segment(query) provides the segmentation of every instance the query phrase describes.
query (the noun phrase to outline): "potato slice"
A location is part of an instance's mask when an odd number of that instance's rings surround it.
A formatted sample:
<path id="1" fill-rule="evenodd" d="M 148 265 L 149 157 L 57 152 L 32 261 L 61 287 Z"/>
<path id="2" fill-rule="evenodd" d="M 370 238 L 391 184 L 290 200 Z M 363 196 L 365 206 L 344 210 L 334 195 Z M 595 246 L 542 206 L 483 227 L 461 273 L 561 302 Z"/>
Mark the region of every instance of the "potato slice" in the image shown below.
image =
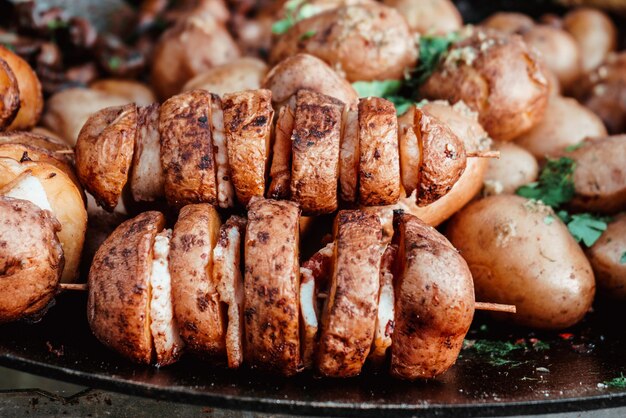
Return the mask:
<path id="1" fill-rule="evenodd" d="M 359 132 L 358 111 L 355 109 L 346 108 L 343 117 L 343 128 L 340 152 L 340 163 L 339 175 L 340 193 L 341 199 L 345 202 L 352 203 L 356 202 L 358 194 L 359 159 L 360 155 L 359 144 Z"/>
<path id="2" fill-rule="evenodd" d="M 0 218 L 4 224 L 0 230 L 0 324 L 39 314 L 47 308 L 55 295 L 64 265 L 63 251 L 57 237 L 60 225 L 50 212 L 41 209 L 29 201 L 0 197 Z"/>
<path id="3" fill-rule="evenodd" d="M 274 112 L 271 103 L 271 92 L 267 90 L 252 90 L 225 95 L 222 102 L 224 115 L 224 126 L 227 140 L 228 158 L 233 182 L 239 203 L 246 206 L 253 196 L 264 197 L 266 174 L 269 163 L 270 142 Z"/>
<path id="4" fill-rule="evenodd" d="M 10 125 L 16 117 L 20 108 L 20 101 L 18 83 L 16 78 L 8 63 L 4 60 L 0 58 L 0 131 Z"/>
<path id="5" fill-rule="evenodd" d="M 400 169 L 398 143 L 398 132 L 396 111 L 394 105 L 385 99 L 374 97 L 360 100 L 358 105 L 359 117 L 359 203 L 366 206 L 387 205 L 396 203 L 400 195 Z"/>
<path id="6" fill-rule="evenodd" d="M 111 107 L 100 110 L 91 116 L 81 130 L 75 147 L 77 175 L 89 193 L 93 195 L 99 205 L 111 212 L 116 206 L 128 179 L 136 140 L 138 123 L 138 113 L 136 105 L 129 104 L 124 106 Z"/>
<path id="7" fill-rule="evenodd" d="M 392 335 L 391 358 L 391 374 L 396 377 L 411 380 L 432 378 L 444 372 L 456 361 L 474 314 L 474 291 L 471 274 L 468 265 L 444 236 L 412 215 L 397 213 L 394 217 L 394 242 L 398 245 L 397 272 L 395 287 L 395 329 Z"/>
<path id="8" fill-rule="evenodd" d="M 161 157 L 165 178 L 165 194 L 169 203 L 178 208 L 191 203 L 208 203 L 213 205 L 217 204 L 217 189 L 210 116 L 211 94 L 200 89 L 170 97 L 161 107 L 159 122 L 159 130 L 161 138 Z"/>
<path id="9" fill-rule="evenodd" d="M 248 210 L 248 222 L 245 239 L 245 278 L 244 282 L 245 352 L 246 361 L 253 367 L 288 376 L 296 374 L 301 368 L 299 325 L 299 298 L 300 284 L 298 254 L 299 244 L 299 208 L 294 202 L 268 200 L 256 197 L 251 200 Z"/>
<path id="10" fill-rule="evenodd" d="M 234 207 L 235 203 L 235 193 L 231 178 L 231 170 L 229 166 L 227 144 L 224 126 L 224 115 L 220 98 L 217 94 L 212 94 L 211 107 L 211 127 L 216 165 L 217 197 L 219 207 L 224 208 Z"/>
<path id="11" fill-rule="evenodd" d="M 221 303 L 227 306 L 228 323 L 226 328 L 225 339 L 228 368 L 237 368 L 243 363 L 243 335 L 244 323 L 243 319 L 244 305 L 244 287 L 242 274 L 240 269 L 242 253 L 242 237 L 245 232 L 246 219 L 238 216 L 232 216 L 221 226 L 219 239 L 213 251 L 213 278 L 216 283 Z"/>
<path id="12" fill-rule="evenodd" d="M 45 191 L 53 213 L 61 225 L 61 230 L 57 233 L 64 251 L 65 261 L 62 277 L 62 282 L 72 282 L 78 278 L 78 271 L 84 242 L 87 220 L 87 214 L 82 194 L 73 181 L 67 176 L 63 170 L 49 164 L 42 162 L 25 161 L 21 163 L 7 158 L 0 158 L 0 195 L 7 191 L 3 189 L 21 174 L 27 172 L 38 179 Z"/>
<path id="13" fill-rule="evenodd" d="M 369 358 L 375 365 L 380 365 L 385 361 L 387 352 L 392 343 L 392 334 L 394 330 L 395 310 L 394 305 L 395 301 L 394 294 L 394 265 L 397 254 L 397 247 L 394 245 L 388 245 L 384 253 L 381 264 L 380 275 L 380 287 L 378 297 L 378 302 L 375 333 L 374 339 Z"/>
<path id="14" fill-rule="evenodd" d="M 150 325 L 150 304 L 151 300 L 150 281 L 153 259 L 153 248 L 156 235 L 164 228 L 165 220 L 161 213 L 149 211 L 121 224 L 105 241 L 96 253 L 89 274 L 87 315 L 93 333 L 103 344 L 135 362 L 146 364 L 151 364 L 153 357 L 153 346 Z"/>
<path id="15" fill-rule="evenodd" d="M 213 275 L 214 264 L 213 250 L 218 240 L 221 222 L 216 210 L 208 204 L 196 204 L 183 207 L 173 230 L 170 255 L 170 269 L 172 277 L 172 290 L 175 317 L 181 336 L 189 351 L 207 358 L 216 359 L 225 357 L 225 337 L 226 319 L 220 305 L 218 290 L 218 282 Z"/>
<path id="16" fill-rule="evenodd" d="M 294 127 L 294 112 L 290 105 L 280 108 L 276 123 L 275 136 L 270 173 L 271 181 L 267 194 L 268 197 L 274 199 L 288 199 L 290 195 L 292 148 L 292 135 Z"/>
<path id="17" fill-rule="evenodd" d="M 155 103 L 145 107 L 138 108 L 138 127 L 137 134 L 133 156 L 132 169 L 130 177 L 130 190 L 135 201 L 154 201 L 164 196 L 164 186 L 165 180 L 161 160 L 161 144 L 160 135 L 158 130 L 159 116 L 159 104 Z"/>
<path id="18" fill-rule="evenodd" d="M 300 204 L 302 211 L 305 215 L 315 215 L 334 212 L 337 208 L 337 193 L 342 116 L 344 104 L 336 99 L 308 90 L 301 90 L 297 93 L 296 102 L 294 129 L 292 135 L 292 155 L 291 196 L 292 200 Z"/>
<path id="19" fill-rule="evenodd" d="M 337 216 L 335 226 L 335 250 L 329 294 L 322 314 L 320 338 L 316 361 L 317 369 L 321 375 L 333 377 L 348 377 L 358 375 L 368 355 L 374 339 L 380 281 L 380 264 L 384 249 L 382 242 L 382 229 L 379 218 L 374 213 L 358 211 L 340 211 Z"/>

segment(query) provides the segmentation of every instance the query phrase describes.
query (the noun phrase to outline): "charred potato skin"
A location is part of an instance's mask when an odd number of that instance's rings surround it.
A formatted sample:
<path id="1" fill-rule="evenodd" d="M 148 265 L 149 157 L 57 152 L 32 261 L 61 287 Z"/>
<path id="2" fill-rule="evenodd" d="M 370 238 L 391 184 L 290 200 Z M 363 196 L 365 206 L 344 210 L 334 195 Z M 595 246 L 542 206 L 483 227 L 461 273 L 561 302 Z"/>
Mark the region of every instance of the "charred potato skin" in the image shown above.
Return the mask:
<path id="1" fill-rule="evenodd" d="M 109 211 L 113 210 L 118 203 L 124 187 L 127 183 L 132 160 L 137 132 L 138 113 L 136 105 L 130 104 L 123 106 L 106 108 L 91 116 L 81 130 L 75 147 L 76 159 L 76 170 L 80 181 L 102 207 Z"/>
<path id="2" fill-rule="evenodd" d="M 222 101 L 224 116 L 224 126 L 227 142 L 228 158 L 233 183 L 239 203 L 246 206 L 253 196 L 264 196 L 270 149 L 270 138 L 274 113 L 271 103 L 271 90 L 257 90 L 225 95 Z"/>
<path id="3" fill-rule="evenodd" d="M 291 139 L 292 147 L 291 198 L 300 205 L 303 215 L 313 215 L 334 212 L 337 208 L 339 154 L 341 134 L 341 123 L 344 104 L 338 100 L 310 91 L 302 90 L 297 93 L 294 127 Z"/>
<path id="4" fill-rule="evenodd" d="M 219 216 L 214 208 L 207 204 L 196 204 L 183 207 L 173 230 L 169 260 L 172 283 L 172 298 L 175 319 L 178 325 L 181 337 L 189 351 L 211 359 L 217 359 L 225 357 L 224 325 L 226 320 L 223 316 L 216 284 L 212 278 L 213 261 L 212 252 L 218 238 L 220 223 Z"/>
<path id="5" fill-rule="evenodd" d="M 473 110 L 479 112 L 479 121 L 493 139 L 504 141 L 511 140 L 532 128 L 541 118 L 547 104 L 548 94 L 548 82 L 542 70 L 540 63 L 518 35 L 508 35 L 485 29 L 473 29 L 469 36 L 455 44 L 438 68 L 422 87 L 421 92 L 428 98 L 449 100 L 452 104 L 462 100 Z M 463 59 L 464 50 L 470 54 L 470 58 Z M 455 59 L 458 53 L 459 59 Z"/>
<path id="6" fill-rule="evenodd" d="M 374 338 L 378 301 L 380 264 L 384 249 L 382 242 L 382 228 L 378 217 L 372 213 L 360 211 L 340 211 L 336 217 L 334 256 L 332 276 L 329 294 L 321 319 L 321 330 L 316 361 L 317 370 L 322 376 L 337 377 L 348 377 L 358 375 L 369 353 Z"/>
<path id="7" fill-rule="evenodd" d="M 16 117 L 20 107 L 20 101 L 18 84 L 14 74 L 7 62 L 0 58 L 0 130 L 4 129 L 10 125 Z"/>
<path id="8" fill-rule="evenodd" d="M 588 257 L 593 269 L 596 278 L 599 294 L 607 298 L 621 301 L 626 300 L 626 264 L 621 261 L 626 248 L 626 216 L 622 215 L 612 222 L 609 223 L 607 229 L 593 246 L 585 252 Z"/>
<path id="9" fill-rule="evenodd" d="M 96 253 L 89 273 L 87 314 L 89 323 L 93 333 L 102 343 L 127 358 L 137 363 L 150 364 L 152 360 L 152 339 L 150 329 L 149 307 L 150 301 L 149 286 L 154 241 L 158 232 L 164 228 L 165 220 L 160 212 L 146 212 L 121 224 L 105 241 Z"/>
<path id="10" fill-rule="evenodd" d="M 299 326 L 299 295 L 298 228 L 299 208 L 294 202 L 266 200 L 255 196 L 248 207 L 248 220 L 245 237 L 244 322 L 245 331 L 244 358 L 252 367 L 288 376 L 296 374 L 301 368 Z"/>
<path id="11" fill-rule="evenodd" d="M 398 244 L 397 270 L 398 274 L 395 286 L 395 310 L 396 314 L 394 331 L 392 335 L 391 374 L 395 377 L 410 380 L 433 378 L 443 373 L 454 364 L 459 354 L 473 318 L 475 301 L 472 277 L 466 262 L 445 238 L 434 229 L 413 216 L 399 212 L 394 217 L 395 240 Z"/>
<path id="12" fill-rule="evenodd" d="M 42 210 L 30 202 L 22 200 L 0 197 L 0 212 L 3 226 L 0 230 L 0 289 L 1 294 L 0 313 L 0 324 L 13 321 L 38 314 L 48 306 L 56 293 L 64 266 L 64 257 L 62 248 L 56 234 L 60 229 L 60 225 L 50 212 Z"/>
<path id="13" fill-rule="evenodd" d="M 395 108 L 391 102 L 380 98 L 372 97 L 365 99 L 361 99 L 358 106 L 359 142 L 359 202 L 367 206 L 395 204 L 398 200 L 400 195 L 400 168 L 398 144 L 398 125 Z"/>
<path id="14" fill-rule="evenodd" d="M 211 118 L 209 112 L 211 100 L 211 94 L 202 90 L 195 90 L 174 96 L 163 103 L 160 110 L 159 121 L 159 132 L 161 139 L 161 159 L 165 180 L 164 184 L 166 199 L 173 206 L 179 208 L 187 204 L 202 203 L 217 204 L 217 185 L 211 128 Z"/>

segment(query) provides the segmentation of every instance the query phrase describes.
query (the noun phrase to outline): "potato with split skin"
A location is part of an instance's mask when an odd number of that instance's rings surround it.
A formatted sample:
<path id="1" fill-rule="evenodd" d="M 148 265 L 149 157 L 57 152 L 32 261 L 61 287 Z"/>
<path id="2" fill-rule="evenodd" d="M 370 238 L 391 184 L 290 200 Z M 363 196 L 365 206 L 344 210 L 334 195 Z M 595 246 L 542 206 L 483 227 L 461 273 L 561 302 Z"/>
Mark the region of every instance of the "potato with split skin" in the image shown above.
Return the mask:
<path id="1" fill-rule="evenodd" d="M 284 106 L 290 98 L 300 90 L 305 89 L 314 91 L 318 93 L 333 97 L 349 105 L 355 105 L 358 101 L 358 95 L 350 83 L 323 61 L 315 56 L 303 53 L 298 53 L 279 62 L 272 68 L 263 80 L 263 87 L 272 91 L 272 99 L 276 108 Z"/>
<path id="2" fill-rule="evenodd" d="M 301 368 L 299 318 L 299 291 L 300 287 L 299 266 L 299 221 L 300 211 L 294 202 L 268 200 L 253 196 L 248 207 L 248 222 L 245 235 L 244 248 L 245 277 L 244 282 L 244 319 L 245 331 L 244 358 L 251 367 L 287 376 L 295 375 Z"/>
<path id="3" fill-rule="evenodd" d="M 0 324 L 39 315 L 49 306 L 57 291 L 64 265 L 63 251 L 56 233 L 62 228 L 51 212 L 42 209 L 35 204 L 25 200 L 5 197 L 0 197 L 0 218 L 4 224 L 0 231 Z"/>
<path id="4" fill-rule="evenodd" d="M 409 380 L 433 378 L 443 373 L 455 363 L 473 318 L 475 301 L 472 276 L 466 262 L 446 238 L 437 231 L 414 216 L 397 212 L 394 216 L 394 241 L 398 249 L 395 268 L 397 272 L 395 283 L 395 327 L 392 335 L 391 356 L 391 374 L 396 377 Z"/>
<path id="5" fill-rule="evenodd" d="M 8 125 L 7 130 L 26 130 L 36 125 L 41 115 L 44 104 L 43 94 L 41 85 L 36 73 L 30 65 L 26 61 L 16 54 L 3 46 L 0 45 L 0 60 L 4 61 L 10 69 L 17 84 L 19 92 L 19 109 Z M 0 91 L 2 94 L 15 93 L 10 90 L 2 92 L 7 86 L 6 85 L 10 80 L 10 76 L 6 69 L 4 71 L 0 70 L 0 74 L 4 73 L 0 86 Z M 2 100 L 6 106 L 8 97 L 3 97 Z M 0 116 L 0 125 L 1 127 L 2 116 Z"/>
<path id="6" fill-rule="evenodd" d="M 548 83 L 539 61 L 519 36 L 505 34 L 483 28 L 468 28 L 461 32 L 461 39 L 454 43 L 433 74 L 421 88 L 421 94 L 430 99 L 445 99 L 454 104 L 461 100 L 474 111 L 478 112 L 480 123 L 493 139 L 504 141 L 511 140 L 529 130 L 540 121 L 547 104 L 548 94 Z"/>
<path id="7" fill-rule="evenodd" d="M 188 91 L 198 89 L 202 89 L 221 96 L 230 93 L 261 88 L 262 81 L 268 71 L 267 64 L 259 59 L 250 57 L 243 57 L 234 59 L 226 63 L 210 68 L 191 79 L 183 86 L 182 91 Z"/>
<path id="8" fill-rule="evenodd" d="M 582 7 L 575 9 L 567 13 L 563 19 L 563 29 L 570 33 L 576 41 L 581 52 L 582 68 L 583 72 L 589 72 L 601 64 L 610 52 L 614 51 L 617 45 L 617 31 L 612 19 L 600 10 Z"/>
<path id="9" fill-rule="evenodd" d="M 609 223 L 607 229 L 586 253 L 595 274 L 599 295 L 607 298 L 624 301 L 626 297 L 626 216 L 622 214 Z"/>
<path id="10" fill-rule="evenodd" d="M 452 1 L 448 0 L 422 0 L 418 1 L 410 0 L 384 0 L 384 4 L 393 7 L 399 11 L 401 15 L 405 17 L 412 31 L 422 34 L 446 34 L 460 29 L 463 25 L 462 17 L 458 10 Z"/>
<path id="11" fill-rule="evenodd" d="M 0 59 L 0 130 L 4 129 L 10 125 L 16 117 L 20 107 L 20 94 L 17 80 L 10 66 L 4 60 Z"/>
<path id="12" fill-rule="evenodd" d="M 509 316 L 494 314 L 497 318 L 506 319 L 516 324 L 537 329 L 562 329 L 574 325 L 589 311 L 595 294 L 595 281 L 591 267 L 581 248 L 564 225 L 549 207 L 514 195 L 497 195 L 473 202 L 455 215 L 447 227 L 446 235 L 467 262 L 472 273 L 477 299 L 491 302 L 516 305 L 517 314 Z"/>
<path id="13" fill-rule="evenodd" d="M 136 105 L 132 104 L 122 106 L 106 108 L 92 115 L 81 129 L 75 149 L 77 175 L 88 192 L 94 196 L 98 204 L 108 211 L 112 211 L 118 203 L 124 187 L 127 183 L 132 161 L 137 131 L 138 113 Z"/>
<path id="14" fill-rule="evenodd" d="M 414 66 L 418 54 L 409 28 L 403 16 L 393 8 L 374 2 L 336 8 L 299 21 L 286 32 L 278 37 L 270 53 L 270 63 L 275 64 L 290 56 L 302 52 L 316 56 L 345 75 L 348 81 L 396 79 L 402 78 L 405 68 Z"/>
<path id="15" fill-rule="evenodd" d="M 504 142 L 494 144 L 494 149 L 500 151 L 500 157 L 496 159 L 491 159 L 484 179 L 485 186 L 484 190 L 485 194 L 514 194 L 519 187 L 532 182 L 536 180 L 539 172 L 539 166 L 537 161 L 532 154 L 514 143 Z"/>
<path id="16" fill-rule="evenodd" d="M 64 170 L 42 161 L 37 162 L 25 160 L 21 162 L 8 158 L 0 157 L 0 195 L 6 195 L 17 197 L 12 190 L 16 186 L 27 195 L 31 195 L 38 188 L 49 209 L 61 225 L 61 229 L 57 234 L 63 248 L 65 261 L 61 278 L 63 282 L 72 282 L 78 279 L 79 269 L 87 224 L 87 214 L 82 190 L 78 187 L 74 180 L 67 175 Z M 26 178 L 36 178 L 35 184 L 31 182 L 21 183 Z"/>
<path id="17" fill-rule="evenodd" d="M 587 137 L 603 137 L 607 135 L 606 129 L 601 119 L 587 108 L 578 103 L 575 99 L 562 97 L 551 97 L 549 101 L 542 120 L 528 132 L 517 138 L 516 143 L 531 152 L 535 158 L 541 161 L 548 157 L 555 157 L 564 153 L 567 147 L 574 146 Z"/>
<path id="18" fill-rule="evenodd" d="M 33 132 L 18 131 L 0 132 L 0 145 L 19 145 L 28 148 L 36 149 L 40 152 L 45 152 L 59 161 L 70 165 L 74 165 L 74 155 L 71 147 L 63 142 L 58 141 L 53 137 Z"/>
<path id="19" fill-rule="evenodd" d="M 164 176 L 165 195 L 169 204 L 175 207 L 180 208 L 186 204 L 203 203 L 217 204 L 217 183 L 215 171 L 215 161 L 211 128 L 211 119 L 210 108 L 212 99 L 210 93 L 203 90 L 195 90 L 174 96 L 161 105 L 159 120 L 159 132 L 161 140 L 161 160 Z"/>

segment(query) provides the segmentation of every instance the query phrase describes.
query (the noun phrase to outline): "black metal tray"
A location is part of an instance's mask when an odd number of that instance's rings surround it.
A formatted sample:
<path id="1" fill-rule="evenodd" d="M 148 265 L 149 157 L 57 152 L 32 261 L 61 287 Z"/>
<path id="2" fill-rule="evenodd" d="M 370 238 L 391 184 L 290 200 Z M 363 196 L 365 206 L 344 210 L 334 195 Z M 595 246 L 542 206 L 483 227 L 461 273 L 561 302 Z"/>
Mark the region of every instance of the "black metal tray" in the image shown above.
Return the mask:
<path id="1" fill-rule="evenodd" d="M 383 373 L 368 370 L 359 378 L 343 380 L 318 379 L 308 373 L 288 380 L 245 370 L 233 371 L 218 368 L 189 357 L 177 364 L 159 369 L 131 364 L 105 348 L 92 336 L 86 321 L 84 294 L 63 294 L 41 322 L 35 324 L 19 323 L 0 326 L 0 365 L 93 387 L 172 401 L 193 403 L 216 407 L 256 411 L 339 416 L 455 416 L 501 415 L 588 410 L 626 405 L 626 388 L 615 388 L 605 384 L 626 372 L 626 330 L 620 312 L 607 309 L 590 314 L 582 324 L 566 333 L 535 334 L 497 324 L 482 316 L 477 317 L 467 340 L 478 342 L 472 347 L 464 349 L 456 365 L 436 381 L 411 383 L 392 380 Z M 507 341 L 517 348 L 507 354 L 484 350 L 485 342 Z"/>

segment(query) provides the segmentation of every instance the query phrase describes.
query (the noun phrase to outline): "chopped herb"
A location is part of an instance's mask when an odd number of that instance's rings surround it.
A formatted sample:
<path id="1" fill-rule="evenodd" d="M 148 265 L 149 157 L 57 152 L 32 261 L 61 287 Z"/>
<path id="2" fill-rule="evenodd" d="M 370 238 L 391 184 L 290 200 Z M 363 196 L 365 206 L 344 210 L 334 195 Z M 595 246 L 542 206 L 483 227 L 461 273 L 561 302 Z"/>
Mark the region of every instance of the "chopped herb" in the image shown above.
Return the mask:
<path id="1" fill-rule="evenodd" d="M 58 19 L 50 20 L 47 24 L 48 29 L 53 31 L 59 29 L 66 28 L 68 25 L 68 23 L 62 20 Z"/>
<path id="2" fill-rule="evenodd" d="M 586 144 L 585 141 L 581 141 L 576 144 L 571 145 L 566 147 L 565 150 L 567 152 L 571 152 L 576 150 L 582 147 Z"/>
<path id="3" fill-rule="evenodd" d="M 419 45 L 420 49 L 419 56 L 419 63 L 416 71 L 417 75 L 416 79 L 418 85 L 423 84 L 433 73 L 448 50 L 451 45 L 459 39 L 459 35 L 456 31 L 443 36 L 430 36 L 428 35 L 420 37 Z"/>
<path id="4" fill-rule="evenodd" d="M 9 43 L 3 43 L 2 46 L 3 46 L 7 49 L 13 52 L 15 52 L 15 48 L 14 45 L 13 45 Z"/>
<path id="5" fill-rule="evenodd" d="M 623 252 L 620 258 L 620 264 L 626 264 L 626 251 L 624 252 Z"/>
<path id="6" fill-rule="evenodd" d="M 112 56 L 114 57 L 109 58 L 108 63 L 109 68 L 114 71 L 120 68 L 122 63 L 122 59 L 116 56 Z"/>
<path id="7" fill-rule="evenodd" d="M 306 0 L 289 0 L 285 5 L 285 18 L 275 22 L 272 26 L 272 33 L 279 35 L 286 32 L 299 21 L 306 19 L 315 15 L 319 12 L 319 8 L 310 4 L 306 4 Z"/>
<path id="8" fill-rule="evenodd" d="M 546 342 L 539 340 L 537 340 L 532 342 L 532 346 L 535 351 L 541 351 L 550 349 L 550 344 Z"/>
<path id="9" fill-rule="evenodd" d="M 522 364 L 522 362 L 511 360 L 508 356 L 515 351 L 526 349 L 526 345 L 514 343 L 507 341 L 473 340 L 464 340 L 464 349 L 474 351 L 480 355 L 488 358 L 488 362 L 494 366 L 509 365 L 516 366 Z"/>
<path id="10" fill-rule="evenodd" d="M 353 83 L 352 85 L 360 97 L 370 97 L 370 96 L 387 98 L 397 94 L 402 86 L 402 81 L 398 80 L 376 80 L 372 81 L 358 81 Z"/>
<path id="11" fill-rule="evenodd" d="M 301 35 L 299 39 L 301 41 L 307 40 L 313 37 L 317 32 L 314 30 L 309 30 Z"/>
<path id="12" fill-rule="evenodd" d="M 547 225 L 551 225 L 554 221 L 554 217 L 551 215 L 547 215 L 544 219 L 544 223 Z"/>
<path id="13" fill-rule="evenodd" d="M 574 196 L 574 188 L 573 175 L 575 167 L 575 162 L 570 158 L 562 157 L 558 159 L 548 159 L 546 166 L 542 171 L 538 181 L 522 186 L 517 189 L 517 194 L 527 198 L 541 201 L 546 205 L 556 208 L 565 203 L 569 202 Z"/>
<path id="14" fill-rule="evenodd" d="M 604 383 L 607 387 L 623 389 L 626 388 L 626 377 L 622 374 L 620 374 L 620 376 L 604 382 Z"/>
<path id="15" fill-rule="evenodd" d="M 607 223 L 611 221 L 611 218 L 598 216 L 588 213 L 583 213 L 571 215 L 566 210 L 560 210 L 557 214 L 566 225 L 572 236 L 579 242 L 584 243 L 587 247 L 591 247 L 600 237 L 607 228 Z"/>

